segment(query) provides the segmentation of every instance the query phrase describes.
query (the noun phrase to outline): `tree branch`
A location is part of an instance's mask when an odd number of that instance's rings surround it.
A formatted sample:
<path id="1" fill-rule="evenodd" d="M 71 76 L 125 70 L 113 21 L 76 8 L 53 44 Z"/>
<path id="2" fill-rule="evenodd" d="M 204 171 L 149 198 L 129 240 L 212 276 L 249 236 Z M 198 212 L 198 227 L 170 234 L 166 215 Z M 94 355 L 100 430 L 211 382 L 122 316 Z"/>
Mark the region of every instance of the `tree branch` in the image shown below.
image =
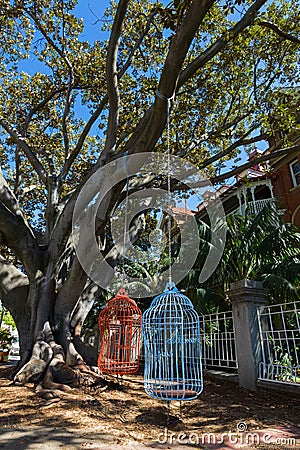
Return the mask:
<path id="1" fill-rule="evenodd" d="M 20 188 L 21 182 L 21 175 L 20 166 L 21 162 L 20 153 L 20 149 L 18 145 L 17 144 L 15 151 L 15 174 L 14 189 L 13 191 L 15 196 L 18 196 Z"/>
<path id="2" fill-rule="evenodd" d="M 296 153 L 300 151 L 300 144 L 290 147 L 274 151 L 275 147 L 271 147 L 263 153 L 264 154 L 230 171 L 215 177 L 211 177 L 208 181 L 207 177 L 199 182 L 191 183 L 190 182 L 188 187 L 183 182 L 172 181 L 171 188 L 172 191 L 185 191 L 189 189 L 211 186 L 213 184 L 218 184 L 244 171 L 245 170 L 263 162 L 270 161 L 278 157 Z M 153 187 L 154 183 L 156 188 L 167 190 L 167 184 L 165 179 L 159 180 L 155 174 L 150 174 L 142 180 L 134 180 L 130 185 L 129 195 L 139 190 Z M 207 165 L 205 161 L 199 170 L 204 169 Z M 252 138 L 248 141 L 254 142 L 255 138 Z"/>
<path id="3" fill-rule="evenodd" d="M 171 98 L 177 88 L 178 78 L 191 43 L 200 25 L 204 19 L 207 13 L 212 7 L 215 1 L 203 0 L 194 0 L 191 5 L 187 14 L 176 34 L 172 39 L 169 51 L 166 58 L 158 88 L 159 92 L 167 98 Z M 156 100 L 161 103 L 161 98 Z"/>
<path id="4" fill-rule="evenodd" d="M 29 276 L 34 273 L 36 269 L 40 266 L 41 262 L 40 258 L 42 253 L 38 245 L 36 238 L 31 230 L 19 205 L 14 195 L 8 186 L 0 170 L 0 230 L 8 246 L 13 249 L 22 262 Z"/>
<path id="5" fill-rule="evenodd" d="M 73 67 L 71 63 L 65 53 L 59 47 L 49 35 L 43 26 L 39 21 L 36 15 L 28 8 L 24 8 L 24 10 L 29 16 L 33 21 L 38 29 L 44 37 L 48 43 L 58 54 L 65 63 L 68 69 L 69 75 L 69 79 L 67 91 L 66 101 L 63 114 L 62 121 L 62 127 L 63 135 L 65 150 L 66 158 L 69 154 L 69 141 L 66 123 L 66 119 L 69 112 L 70 106 L 70 100 L 71 92 L 73 87 L 74 79 L 74 72 Z"/>
<path id="6" fill-rule="evenodd" d="M 69 72 L 73 72 L 73 68 L 69 60 L 65 54 L 58 46 L 50 37 L 44 28 L 39 21 L 36 15 L 28 8 L 23 7 L 24 10 L 33 21 L 35 24 L 37 28 L 44 37 L 50 46 L 54 49 L 67 65 Z"/>
<path id="7" fill-rule="evenodd" d="M 257 125 L 253 125 L 243 136 L 242 138 L 235 142 L 227 148 L 219 152 L 211 157 L 206 159 L 199 167 L 201 169 L 207 167 L 207 166 L 212 164 L 222 158 L 228 155 L 237 148 L 241 146 L 243 146 L 255 143 L 267 138 L 267 133 L 261 134 L 257 136 L 247 139 L 246 138 L 250 134 L 256 129 L 259 127 Z"/>
<path id="8" fill-rule="evenodd" d="M 95 111 L 86 124 L 80 136 L 74 149 L 65 162 L 59 178 L 62 180 L 66 177 L 73 163 L 77 157 L 81 150 L 85 140 L 90 131 L 90 130 L 103 110 L 108 100 L 108 94 L 105 94 L 100 104 Z"/>
<path id="9" fill-rule="evenodd" d="M 48 249 L 49 253 L 56 262 L 60 257 L 63 252 L 68 240 L 72 230 L 72 220 L 74 207 L 78 196 L 80 191 L 80 187 L 70 195 L 57 219 L 52 231 L 49 241 L 49 245 Z"/>
<path id="10" fill-rule="evenodd" d="M 25 123 L 23 131 L 23 133 L 24 137 L 26 133 L 29 125 L 30 121 L 35 113 L 36 113 L 45 106 L 46 106 L 48 102 L 52 100 L 52 98 L 59 94 L 63 92 L 68 88 L 66 87 L 61 87 L 63 88 L 55 89 L 47 95 L 49 96 L 47 96 L 40 102 L 36 105 L 32 107 L 25 119 Z"/>
<path id="11" fill-rule="evenodd" d="M 26 142 L 22 136 L 18 134 L 16 130 L 13 129 L 10 125 L 5 119 L 0 117 L 0 124 L 4 129 L 11 137 L 14 141 L 24 152 L 32 166 L 35 170 L 42 181 L 46 183 L 47 178 L 47 174 L 42 164 L 35 155 Z"/>
<path id="12" fill-rule="evenodd" d="M 13 249 L 18 257 L 24 265 L 28 277 L 34 276 L 36 270 L 40 267 L 41 261 L 40 259 L 41 253 L 36 240 L 33 234 L 26 224 L 21 216 L 16 216 L 6 207 L 2 201 L 0 201 L 0 230 L 8 246 Z"/>
<path id="13" fill-rule="evenodd" d="M 193 0 L 188 12 L 185 17 L 176 34 L 172 39 L 162 72 L 158 88 L 159 95 L 156 96 L 154 104 L 145 113 L 143 117 L 138 124 L 133 134 L 124 147 L 124 152 L 128 151 L 129 155 L 136 152 L 152 151 L 157 141 L 162 133 L 166 123 L 168 105 L 167 100 L 172 98 L 178 86 L 178 78 L 184 61 L 193 38 L 204 18 L 213 5 L 215 1 L 207 0 Z"/>
<path id="14" fill-rule="evenodd" d="M 70 155 L 67 159 L 65 163 L 60 176 L 60 180 L 64 179 L 68 173 L 73 163 L 77 157 L 81 150 L 85 140 L 90 131 L 91 128 L 96 121 L 108 102 L 109 97 L 107 93 L 106 93 L 95 111 L 88 121 L 83 130 L 74 149 Z M 146 24 L 145 28 L 131 50 L 125 63 L 119 71 L 117 76 L 119 81 L 122 77 L 130 66 L 133 59 L 136 51 L 149 31 L 152 22 L 157 12 L 153 12 L 149 17 Z"/>
<path id="15" fill-rule="evenodd" d="M 99 297 L 103 291 L 103 289 L 94 283 L 90 280 L 89 280 L 86 285 L 75 307 L 72 312 L 70 323 L 71 328 L 75 329 L 79 325 L 81 330 L 84 321 L 94 302 L 95 298 Z M 76 330 L 75 333 L 76 335 Z"/>
<path id="16" fill-rule="evenodd" d="M 249 9 L 242 19 L 204 53 L 200 57 L 195 60 L 180 74 L 180 70 L 190 44 L 190 37 L 193 36 L 207 12 L 212 6 L 213 2 L 198 1 L 194 1 L 185 20 L 172 40 L 170 48 L 162 74 L 159 86 L 159 92 L 167 98 L 172 98 L 174 92 L 188 80 L 195 72 L 224 48 L 229 43 L 228 34 L 232 38 L 236 36 L 251 24 L 257 12 L 267 0 L 257 0 Z M 166 119 L 166 103 L 160 98 L 156 98 L 155 103 L 145 114 L 138 125 L 135 131 L 124 147 L 124 151 L 131 153 L 138 151 L 151 151 L 153 148 L 165 125 Z M 226 125 L 227 130 L 232 125 Z M 153 120 L 149 119 L 149 116 L 153 118 Z"/>
<path id="17" fill-rule="evenodd" d="M 56 299 L 55 308 L 55 315 L 57 316 L 66 315 L 68 312 L 70 315 L 75 306 L 86 284 L 87 279 L 87 275 L 84 271 L 78 259 L 75 254 L 70 271 L 63 285 L 59 291 L 59 293 Z"/>
<path id="18" fill-rule="evenodd" d="M 238 174 L 245 170 L 263 162 L 269 161 L 277 158 L 278 157 L 287 155 L 295 153 L 300 151 L 300 143 L 291 147 L 286 148 L 274 151 L 275 152 L 267 153 L 265 152 L 263 155 L 248 162 L 230 171 L 216 177 L 211 178 L 211 182 L 214 184 L 217 184 Z"/>
<path id="19" fill-rule="evenodd" d="M 300 44 L 300 39 L 297 37 L 285 32 L 281 29 L 275 24 L 269 21 L 261 21 L 257 23 L 259 25 L 266 28 L 270 29 L 276 33 L 279 36 L 286 40 L 288 40 L 294 43 L 299 44 Z"/>
<path id="20" fill-rule="evenodd" d="M 225 124 L 217 129 L 204 134 L 200 138 L 193 141 L 185 148 L 178 153 L 176 156 L 183 157 L 202 143 L 207 142 L 211 138 L 221 137 L 221 133 L 233 127 L 237 126 L 237 124 L 245 118 L 246 118 L 248 114 L 234 119 L 232 122 Z M 245 145 L 242 140 L 246 137 L 258 127 L 253 125 L 243 136 L 238 142 L 243 142 L 238 145 L 234 144 L 233 143 L 234 147 L 230 150 L 236 149 L 239 145 Z M 209 158 L 209 164 L 217 160 L 214 154 L 212 162 Z M 229 151 L 223 155 L 225 156 L 230 152 Z M 261 138 L 265 137 L 261 134 Z M 245 142 L 248 143 L 250 142 Z"/>
<path id="21" fill-rule="evenodd" d="M 26 275 L 25 275 L 19 270 L 15 266 L 0 255 L 0 297 L 2 302 L 7 309 L 13 314 L 17 310 L 17 306 L 21 301 L 25 305 L 26 300 L 28 293 L 29 281 Z"/>
<path id="22" fill-rule="evenodd" d="M 24 286 L 28 286 L 29 282 L 27 276 L 25 275 L 11 263 L 5 259 L 1 254 L 0 257 L 0 295 L 1 301 L 10 294 L 9 293 L 18 287 Z"/>
<path id="23" fill-rule="evenodd" d="M 13 249 L 24 265 L 29 276 L 33 275 L 41 263 L 40 258 L 42 254 L 37 241 L 27 221 L 24 213 L 20 207 L 18 202 L 15 196 L 9 187 L 0 168 L 0 230 L 9 248 Z"/>
<path id="24" fill-rule="evenodd" d="M 105 145 L 104 152 L 108 151 L 113 152 L 115 148 L 119 117 L 119 111 L 120 103 L 118 83 L 117 68 L 117 56 L 121 32 L 127 9 L 130 0 L 120 0 L 117 9 L 110 37 L 108 48 L 106 66 L 106 79 L 109 102 L 109 112 L 106 141 Z"/>
<path id="25" fill-rule="evenodd" d="M 238 36 L 244 29 L 251 25 L 257 13 L 260 9 L 268 0 L 256 0 L 251 6 L 241 20 L 237 23 L 231 28 L 221 37 L 198 57 L 183 70 L 180 75 L 178 83 L 178 88 L 185 84 L 196 72 L 215 56 L 224 48 L 227 46 L 228 42 L 232 40 Z"/>
<path id="26" fill-rule="evenodd" d="M 148 20 L 147 20 L 145 28 L 136 42 L 130 52 L 127 60 L 120 70 L 118 74 L 118 80 L 122 77 L 129 67 L 131 63 L 136 51 L 140 46 L 144 38 L 148 33 L 150 29 L 151 24 L 156 14 L 156 10 L 149 15 L 149 16 Z"/>
<path id="27" fill-rule="evenodd" d="M 25 217 L 20 207 L 17 199 L 15 195 L 10 188 L 3 175 L 1 168 L 0 169 L 0 201 L 2 201 L 5 206 L 12 212 L 17 215 L 21 215 L 24 219 L 25 221 Z"/>
<path id="28" fill-rule="evenodd" d="M 64 142 L 65 156 L 66 160 L 69 156 L 70 152 L 69 139 L 67 127 L 67 118 L 70 111 L 71 102 L 71 98 L 72 88 L 74 81 L 73 71 L 70 71 L 69 78 L 68 88 L 67 90 L 65 103 L 64 110 L 62 118 L 62 129 Z"/>

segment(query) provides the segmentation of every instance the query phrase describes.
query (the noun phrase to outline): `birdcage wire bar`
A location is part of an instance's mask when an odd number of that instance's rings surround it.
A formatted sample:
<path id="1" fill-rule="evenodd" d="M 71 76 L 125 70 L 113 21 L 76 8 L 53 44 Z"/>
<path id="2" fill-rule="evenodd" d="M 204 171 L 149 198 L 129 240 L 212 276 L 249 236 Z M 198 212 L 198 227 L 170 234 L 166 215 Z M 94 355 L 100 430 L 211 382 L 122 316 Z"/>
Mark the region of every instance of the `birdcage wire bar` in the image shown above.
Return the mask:
<path id="1" fill-rule="evenodd" d="M 121 375 L 135 373 L 139 369 L 141 338 L 141 327 L 142 315 L 141 311 L 135 302 L 126 293 L 124 289 L 120 289 L 117 295 L 109 301 L 104 309 L 100 312 L 98 320 L 100 339 L 100 347 L 98 359 L 98 367 L 102 373 Z"/>
<path id="2" fill-rule="evenodd" d="M 187 296 L 183 296 L 174 285 L 155 298 L 149 308 L 143 315 L 142 325 L 144 344 L 144 386 L 146 393 L 152 397 L 164 400 L 191 400 L 197 397 L 201 392 L 203 387 L 201 359 L 200 328 L 199 316 Z"/>

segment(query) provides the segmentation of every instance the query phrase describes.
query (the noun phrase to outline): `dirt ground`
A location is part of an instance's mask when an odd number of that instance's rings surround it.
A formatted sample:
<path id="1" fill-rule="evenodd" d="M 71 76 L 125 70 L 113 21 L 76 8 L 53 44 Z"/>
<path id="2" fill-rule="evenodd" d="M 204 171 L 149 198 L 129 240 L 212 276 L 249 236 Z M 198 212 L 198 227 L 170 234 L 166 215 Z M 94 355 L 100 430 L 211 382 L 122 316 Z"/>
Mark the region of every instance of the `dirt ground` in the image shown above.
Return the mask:
<path id="1" fill-rule="evenodd" d="M 1 402 L 0 425 L 1 430 L 37 426 L 70 428 L 79 430 L 92 429 L 114 436 L 116 443 L 124 444 L 129 441 L 140 442 L 156 442 L 167 427 L 175 432 L 196 433 L 215 433 L 234 432 L 242 426 L 246 427 L 249 432 L 257 429 L 281 427 L 297 430 L 300 416 L 300 403 L 298 398 L 289 395 L 260 390 L 254 393 L 240 388 L 234 382 L 205 378 L 204 383 L 204 390 L 197 400 L 182 402 L 181 409 L 179 402 L 171 402 L 169 414 L 166 402 L 153 399 L 147 396 L 143 388 L 143 380 L 141 375 L 126 377 L 119 386 L 101 392 L 97 389 L 74 390 L 67 397 L 53 401 L 41 400 L 33 391 L 33 383 L 21 387 L 12 385 L 9 376 L 13 368 L 2 365 L 0 369 L 0 398 Z"/>

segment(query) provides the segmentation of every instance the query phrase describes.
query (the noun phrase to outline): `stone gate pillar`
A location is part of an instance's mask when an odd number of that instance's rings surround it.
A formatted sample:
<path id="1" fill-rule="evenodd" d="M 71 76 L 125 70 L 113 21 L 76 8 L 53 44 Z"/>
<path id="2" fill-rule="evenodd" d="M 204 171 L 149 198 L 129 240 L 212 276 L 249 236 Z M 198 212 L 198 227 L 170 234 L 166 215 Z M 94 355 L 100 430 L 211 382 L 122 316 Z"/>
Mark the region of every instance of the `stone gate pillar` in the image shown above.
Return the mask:
<path id="1" fill-rule="evenodd" d="M 256 390 L 256 380 L 258 376 L 258 368 L 261 361 L 261 349 L 258 320 L 257 315 L 257 308 L 261 306 L 265 305 L 265 299 L 266 293 L 262 282 L 249 280 L 242 280 L 230 284 L 229 296 L 232 302 L 233 320 L 238 367 L 239 385 L 244 388 L 252 390 Z"/>

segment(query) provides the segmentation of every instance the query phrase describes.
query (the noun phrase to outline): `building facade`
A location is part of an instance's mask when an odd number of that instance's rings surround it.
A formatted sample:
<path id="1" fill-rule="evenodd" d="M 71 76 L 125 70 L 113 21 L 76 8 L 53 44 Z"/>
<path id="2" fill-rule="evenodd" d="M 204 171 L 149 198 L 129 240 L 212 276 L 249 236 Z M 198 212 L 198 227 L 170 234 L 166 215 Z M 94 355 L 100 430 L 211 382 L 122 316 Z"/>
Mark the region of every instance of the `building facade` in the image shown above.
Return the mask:
<path id="1" fill-rule="evenodd" d="M 255 215 L 264 208 L 268 203 L 272 202 L 276 204 L 277 208 L 282 214 L 285 220 L 300 227 L 300 154 L 294 153 L 294 154 L 279 158 L 263 166 L 255 166 L 242 172 L 236 179 L 236 181 L 232 186 L 224 185 L 219 188 L 216 192 L 208 191 L 203 195 L 204 199 L 197 207 L 196 215 L 203 221 L 207 221 L 208 218 L 206 208 L 209 203 L 213 202 L 216 196 L 221 199 L 224 209 L 226 215 L 237 213 L 241 215 L 245 214 L 246 209 Z M 256 157 L 259 152 L 255 151 L 250 157 L 250 159 Z"/>
<path id="2" fill-rule="evenodd" d="M 278 159 L 270 163 L 273 170 L 273 181 L 272 181 L 274 193 L 279 208 L 285 211 L 284 217 L 287 222 L 290 222 L 300 227 L 300 154 L 295 153 Z"/>

